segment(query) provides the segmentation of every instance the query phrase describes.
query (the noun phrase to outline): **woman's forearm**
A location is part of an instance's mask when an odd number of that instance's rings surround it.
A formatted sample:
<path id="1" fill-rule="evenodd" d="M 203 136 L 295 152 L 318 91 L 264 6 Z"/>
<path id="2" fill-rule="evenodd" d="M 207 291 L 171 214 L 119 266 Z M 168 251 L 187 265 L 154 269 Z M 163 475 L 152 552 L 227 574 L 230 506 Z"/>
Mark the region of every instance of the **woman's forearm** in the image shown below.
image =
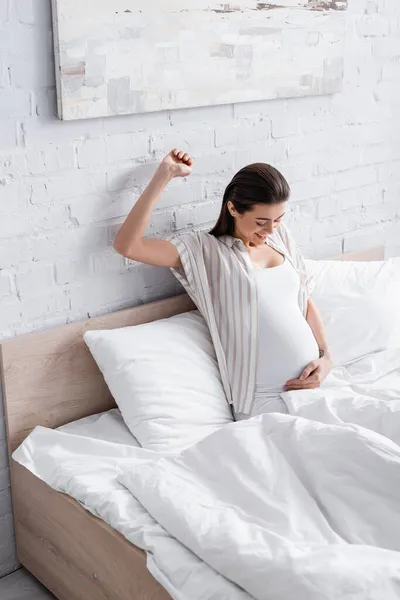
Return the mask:
<path id="1" fill-rule="evenodd" d="M 324 356 L 330 357 L 330 351 L 329 353 L 328 343 L 323 322 L 318 310 L 313 301 L 310 299 L 308 300 L 307 315 L 307 321 L 311 328 L 318 345 L 319 349 L 324 352 Z"/>
<path id="2" fill-rule="evenodd" d="M 161 164 L 150 182 L 137 201 L 127 217 L 116 237 L 114 245 L 115 249 L 122 254 L 127 254 L 131 253 L 136 244 L 140 243 L 142 239 L 150 219 L 151 214 L 154 207 L 158 202 L 163 191 L 173 177 L 173 172 L 165 165 Z"/>

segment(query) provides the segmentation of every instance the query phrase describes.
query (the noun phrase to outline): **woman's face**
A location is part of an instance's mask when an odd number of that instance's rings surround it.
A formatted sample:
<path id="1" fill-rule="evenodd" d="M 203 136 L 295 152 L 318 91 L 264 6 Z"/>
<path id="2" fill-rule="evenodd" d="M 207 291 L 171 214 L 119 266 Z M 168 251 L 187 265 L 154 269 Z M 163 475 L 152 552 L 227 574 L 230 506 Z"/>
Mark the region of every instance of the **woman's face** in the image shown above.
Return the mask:
<path id="1" fill-rule="evenodd" d="M 228 202 L 228 208 L 235 221 L 235 229 L 234 236 L 241 239 L 246 245 L 253 246 L 260 246 L 266 242 L 267 238 L 278 226 L 285 213 L 286 206 L 286 202 L 271 205 L 263 204 L 255 204 L 252 209 L 242 214 L 237 212 L 232 202 Z"/>

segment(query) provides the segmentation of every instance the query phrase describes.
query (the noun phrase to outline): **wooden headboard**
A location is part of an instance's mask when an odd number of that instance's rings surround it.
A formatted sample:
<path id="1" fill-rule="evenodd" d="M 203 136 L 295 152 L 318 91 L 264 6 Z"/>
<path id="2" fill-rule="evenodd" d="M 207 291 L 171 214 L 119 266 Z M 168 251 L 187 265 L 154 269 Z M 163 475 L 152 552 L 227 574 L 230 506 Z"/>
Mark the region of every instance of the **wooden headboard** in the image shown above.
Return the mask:
<path id="1" fill-rule="evenodd" d="M 115 403 L 100 373 L 83 340 L 83 334 L 88 330 L 112 329 L 154 321 L 188 311 L 195 307 L 186 294 L 147 305 L 116 312 L 96 318 L 26 335 L 6 341 L 1 346 L 1 369 L 4 397 L 9 452 L 12 453 L 37 425 L 55 428 L 72 421 L 113 408 Z M 375 248 L 368 251 L 339 256 L 336 260 L 375 261 L 384 259 L 384 248 Z"/>

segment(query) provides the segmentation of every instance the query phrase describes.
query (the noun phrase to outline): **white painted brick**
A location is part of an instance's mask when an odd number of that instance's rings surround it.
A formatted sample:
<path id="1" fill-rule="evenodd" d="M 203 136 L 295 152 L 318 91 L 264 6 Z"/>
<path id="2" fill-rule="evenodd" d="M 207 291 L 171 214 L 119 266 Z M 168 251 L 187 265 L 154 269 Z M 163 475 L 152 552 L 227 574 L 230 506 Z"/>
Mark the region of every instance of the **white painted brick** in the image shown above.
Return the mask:
<path id="1" fill-rule="evenodd" d="M 16 124 L 14 120 L 9 119 L 5 117 L 5 118 L 0 117 L 0 144 L 6 148 L 11 148 L 16 145 L 17 141 Z"/>
<path id="2" fill-rule="evenodd" d="M 364 146 L 361 150 L 361 160 L 364 165 L 373 164 L 386 163 L 400 158 L 400 144 L 395 142 L 389 142 L 384 144 L 377 144 Z"/>
<path id="3" fill-rule="evenodd" d="M 116 134 L 125 134 L 139 132 L 151 131 L 170 128 L 171 125 L 168 111 L 156 112 L 129 115 L 120 115 L 113 117 L 107 117 L 101 120 L 103 133 L 106 137 Z"/>
<path id="4" fill-rule="evenodd" d="M 382 81 L 377 84 L 375 91 L 375 97 L 378 104 L 386 106 L 390 109 L 398 110 L 399 103 L 397 102 L 400 91 L 400 81 Z"/>
<path id="5" fill-rule="evenodd" d="M 14 266 L 15 267 L 32 259 L 30 244 L 29 240 L 25 238 L 18 238 L 14 237 L 5 241 L 0 241 L 0 254 L 2 267 L 7 268 Z"/>
<path id="6" fill-rule="evenodd" d="M 175 223 L 177 231 L 198 226 L 204 224 L 215 222 L 220 211 L 220 204 L 214 203 L 206 203 L 198 205 L 181 207 L 175 211 Z"/>
<path id="7" fill-rule="evenodd" d="M 32 237 L 31 242 L 31 248 L 33 259 L 36 261 L 48 260 L 50 255 L 52 259 L 63 258 L 68 255 L 71 261 L 80 259 L 87 251 L 102 248 L 109 244 L 109 233 L 107 227 L 103 226 L 92 226 L 90 227 L 81 227 L 39 236 Z"/>
<path id="8" fill-rule="evenodd" d="M 35 175 L 43 175 L 69 169 L 73 169 L 75 166 L 75 150 L 73 144 L 56 145 L 50 144 L 42 148 L 28 148 L 26 151 L 26 162 L 30 174 Z"/>
<path id="9" fill-rule="evenodd" d="M 16 180 L 12 177 L 0 177 L 0 215 L 6 215 L 12 213 L 16 213 L 24 207 L 29 197 L 29 190 L 22 185 L 20 181 Z"/>
<path id="10" fill-rule="evenodd" d="M 334 178 L 313 178 L 307 181 L 295 182 L 291 187 L 291 199 L 295 202 L 314 199 L 315 198 L 322 198 L 330 195 L 334 190 Z"/>
<path id="11" fill-rule="evenodd" d="M 276 140 L 272 139 L 265 143 L 261 143 L 249 145 L 247 148 L 234 151 L 233 158 L 233 166 L 236 171 L 254 162 L 265 162 L 273 165 L 287 160 L 287 144 L 286 140 Z"/>
<path id="12" fill-rule="evenodd" d="M 15 0 L 15 4 L 16 14 L 19 22 L 24 24 L 33 25 L 35 22 L 35 18 L 34 3 L 38 0 Z"/>
<path id="13" fill-rule="evenodd" d="M 0 5 L 0 25 L 4 24 L 8 19 L 9 7 L 7 0 L 3 0 L 1 4 Z"/>
<path id="14" fill-rule="evenodd" d="M 311 257 L 315 260 L 323 260 L 330 259 L 333 257 L 340 256 L 342 253 L 342 246 L 343 244 L 341 235 L 340 237 L 321 240 L 319 241 L 317 246 L 313 248 Z"/>
<path id="15" fill-rule="evenodd" d="M 366 186 L 373 184 L 377 181 L 378 175 L 377 169 L 372 166 L 367 167 L 361 167 L 336 174 L 335 187 L 336 191 L 340 191 L 350 189 Z"/>
<path id="16" fill-rule="evenodd" d="M 298 115 L 294 112 L 286 110 L 285 109 L 284 105 L 280 105 L 278 109 L 273 111 L 273 114 L 269 113 L 272 123 L 272 137 L 278 138 L 294 136 L 300 133 L 300 120 Z"/>
<path id="17" fill-rule="evenodd" d="M 77 169 L 69 171 L 60 172 L 53 176 L 42 181 L 45 185 L 49 201 L 64 201 L 81 195 L 85 195 L 95 193 L 101 193 L 105 191 L 106 176 L 102 168 L 97 170 L 81 170 Z"/>
<path id="18" fill-rule="evenodd" d="M 10 86 L 10 71 L 9 69 L 8 62 L 5 57 L 0 57 L 0 89 L 9 88 Z"/>
<path id="19" fill-rule="evenodd" d="M 200 151 L 214 148 L 214 129 L 206 125 L 199 129 L 197 128 L 192 129 L 178 130 L 173 129 L 167 132 L 158 134 L 153 134 L 150 139 L 150 151 L 152 155 L 160 159 L 170 152 L 174 148 L 178 148 L 191 154 L 194 155 Z"/>
<path id="20" fill-rule="evenodd" d="M 12 294 L 14 290 L 13 287 L 13 279 L 11 273 L 7 272 L 3 270 L 0 270 L 0 298 L 3 298 Z"/>
<path id="21" fill-rule="evenodd" d="M 248 123 L 244 120 L 236 124 L 234 127 L 228 128 L 224 125 L 216 129 L 215 143 L 216 147 L 224 147 L 230 145 L 241 146 L 245 144 L 262 142 L 268 140 L 271 134 L 271 124 L 270 120 L 261 120 L 257 122 L 252 122 Z"/>
<path id="22" fill-rule="evenodd" d="M 291 160 L 286 159 L 281 161 L 277 160 L 273 162 L 273 166 L 279 170 L 291 185 L 296 182 L 309 180 L 315 175 L 315 159 L 313 158 L 306 157 L 302 159 L 298 158 Z"/>
<path id="23" fill-rule="evenodd" d="M 348 190 L 336 195 L 337 200 L 342 210 L 348 210 L 356 207 L 367 206 L 374 206 L 382 203 L 383 195 L 383 188 L 379 185 L 373 185 L 371 186 L 364 187 L 357 189 Z"/>
<path id="24" fill-rule="evenodd" d="M 306 135 L 301 135 L 287 139 L 287 149 L 289 158 L 299 156 L 303 157 L 306 152 L 315 155 L 319 153 L 330 151 L 334 148 L 341 147 L 344 145 L 350 145 L 349 132 L 343 127 L 338 127 L 320 132 L 320 131 L 310 133 Z"/>
<path id="25" fill-rule="evenodd" d="M 328 217 L 316 223 L 312 230 L 312 239 L 317 248 L 320 240 L 324 240 L 327 238 L 338 236 L 354 230 L 356 224 L 360 217 L 361 209 L 357 210 L 344 212 L 340 216 Z"/>
<path id="26" fill-rule="evenodd" d="M 76 166 L 75 161 L 75 150 L 73 144 L 72 143 L 59 145 L 50 144 L 43 148 L 42 153 L 45 170 L 44 173 L 49 172 L 51 173 L 68 169 L 72 169 Z"/>
<path id="27" fill-rule="evenodd" d="M 11 213 L 4 215 L 3 214 L 0 220 L 0 239 L 10 239 L 27 234 L 30 228 L 30 223 L 29 219 L 26 214 Z"/>
<path id="28" fill-rule="evenodd" d="M 147 165 L 138 165 L 135 161 L 124 162 L 124 163 L 109 167 L 106 172 L 106 189 L 110 192 L 117 192 L 125 190 L 134 189 L 137 184 L 137 178 L 136 173 L 137 169 Z M 154 173 L 155 167 L 151 164 L 151 172 Z"/>
<path id="29" fill-rule="evenodd" d="M 366 188 L 361 188 L 357 189 L 346 190 L 342 192 L 335 194 L 335 199 L 340 210 L 344 211 L 351 210 L 355 208 L 359 208 L 362 206 L 362 202 L 361 197 Z"/>
<path id="30" fill-rule="evenodd" d="M 190 124 L 201 129 L 204 124 L 218 124 L 222 122 L 226 122 L 228 127 L 230 126 L 233 119 L 234 110 L 233 105 L 222 105 L 220 106 L 190 108 L 182 110 L 175 110 L 170 112 L 170 122 L 173 127 L 178 127 Z M 240 111 L 240 107 L 244 105 L 235 105 L 235 111 Z"/>
<path id="31" fill-rule="evenodd" d="M 149 146 L 149 135 L 145 132 L 136 132 L 136 133 L 116 135 L 112 135 L 106 138 L 107 154 L 107 158 L 109 163 L 110 163 L 147 157 L 148 154 Z"/>
<path id="32" fill-rule="evenodd" d="M 20 23 L 31 25 L 43 25 L 49 27 L 51 23 L 49 6 L 47 0 L 14 0 L 15 2 L 16 15 Z"/>
<path id="33" fill-rule="evenodd" d="M 85 279 L 92 273 L 90 256 L 83 256 L 80 260 L 72 261 L 70 259 L 58 261 L 55 265 L 55 277 L 58 285 L 64 285 L 78 281 L 80 279 Z"/>
<path id="34" fill-rule="evenodd" d="M 381 225 L 364 228 L 366 229 L 346 233 L 344 236 L 344 252 L 350 252 L 368 249 L 375 246 L 384 245 L 385 241 L 384 236 L 384 230 Z"/>
<path id="35" fill-rule="evenodd" d="M 14 118 L 31 116 L 31 104 L 29 92 L 21 90 L 11 89 L 13 90 L 2 90 L 0 98 L 0 118 Z"/>
<path id="36" fill-rule="evenodd" d="M 44 116 L 49 117 L 54 117 L 57 113 L 57 106 L 56 91 L 55 87 L 51 88 L 48 88 L 36 90 L 33 98 L 34 112 L 37 116 L 42 117 Z"/>
<path id="37" fill-rule="evenodd" d="M 25 216 L 27 220 L 25 224 L 25 234 L 31 235 L 35 233 L 47 232 L 58 229 L 65 229 L 71 226 L 69 207 L 61 203 L 55 203 L 51 205 L 51 210 L 46 206 L 38 206 L 28 205 Z"/>
<path id="38" fill-rule="evenodd" d="M 47 291 L 42 295 L 47 295 L 53 293 L 48 289 L 54 286 L 54 268 L 52 264 L 40 264 L 42 265 L 32 267 L 28 270 L 23 271 L 19 271 L 16 277 L 17 288 L 21 296 L 28 294 L 32 294 L 41 291 Z"/>
<path id="39" fill-rule="evenodd" d="M 51 293 L 51 295 L 40 293 L 29 295 L 25 295 L 21 302 L 21 306 L 22 322 L 30 322 L 37 319 L 41 319 L 58 312 L 64 312 L 69 309 L 70 304 L 67 294 L 61 289 L 54 288 Z"/>
<path id="40" fill-rule="evenodd" d="M 314 160 L 315 170 L 315 174 L 319 176 L 326 176 L 358 167 L 362 162 L 362 158 L 361 149 L 358 147 L 342 148 L 338 148 L 332 153 L 325 153 L 321 156 L 315 156 Z"/>
<path id="41" fill-rule="evenodd" d="M 145 236 L 157 236 L 163 234 L 169 234 L 173 232 L 175 224 L 174 218 L 174 214 L 169 210 L 155 210 L 152 214 L 150 219 L 149 224 L 145 231 Z"/>
<path id="42" fill-rule="evenodd" d="M 201 202 L 205 197 L 205 186 L 206 184 L 202 177 L 199 181 L 191 177 L 186 179 L 176 178 L 171 182 L 163 193 L 159 202 L 157 205 L 158 208 L 167 208 L 184 204 Z M 133 206 L 135 199 L 130 193 L 130 200 L 131 206 L 127 203 L 128 211 Z"/>
<path id="43" fill-rule="evenodd" d="M 399 81 L 400 79 L 400 61 L 396 61 L 385 65 L 383 65 L 382 70 L 382 80 L 385 81 Z"/>
<path id="44" fill-rule="evenodd" d="M 13 301 L 7 301 L 9 302 L 2 301 L 1 305 L 0 316 L 0 327 L 3 333 L 3 330 L 7 331 L 7 328 L 12 326 L 18 323 L 21 319 L 21 308 L 20 303 L 17 299 Z"/>
<path id="45" fill-rule="evenodd" d="M 322 198 L 317 201 L 317 217 L 319 220 L 336 215 L 338 211 L 338 205 L 335 195 L 330 197 Z"/>
<path id="46" fill-rule="evenodd" d="M 397 183 L 393 183 L 386 186 L 383 190 L 383 198 L 384 202 L 388 202 L 393 204 L 398 207 L 398 213 L 400 216 L 400 181 Z M 399 239 L 400 241 L 400 236 Z"/>
<path id="47" fill-rule="evenodd" d="M 125 270 L 125 261 L 123 257 L 115 252 L 113 249 L 106 249 L 108 251 L 97 254 L 92 257 L 93 263 L 93 270 L 96 275 L 100 275 L 104 273 L 113 272 L 120 272 Z"/>
<path id="48" fill-rule="evenodd" d="M 388 163 L 384 165 L 379 165 L 378 169 L 379 177 L 379 181 L 385 186 L 391 183 L 395 183 L 399 181 L 400 165 L 400 161 L 394 161 Z"/>
<path id="49" fill-rule="evenodd" d="M 48 204 L 52 201 L 48 190 L 47 183 L 47 179 L 45 180 L 41 180 L 33 181 L 30 187 L 30 200 L 31 204 L 35 205 L 44 204 Z M 38 160 L 38 164 L 31 167 L 33 169 L 37 168 L 41 169 Z"/>
<path id="50" fill-rule="evenodd" d="M 118 305 L 118 307 L 127 306 L 131 306 L 138 302 L 140 295 L 140 277 L 137 277 L 138 273 L 134 269 L 132 272 L 128 272 L 114 276 L 108 276 L 107 279 L 101 278 L 96 278 L 89 279 L 79 285 L 71 287 L 71 310 L 80 312 L 83 311 L 91 316 L 95 315 L 97 310 L 104 307 Z"/>
<path id="51" fill-rule="evenodd" d="M 83 139 L 89 136 L 94 137 L 102 133 L 102 125 L 101 121 L 97 119 L 93 119 L 81 121 L 74 121 L 66 123 L 56 119 L 40 118 L 36 118 L 22 121 L 23 138 L 26 146 L 38 146 L 46 144 L 57 144 Z"/>
<path id="52" fill-rule="evenodd" d="M 106 143 L 104 139 L 100 137 L 98 138 L 88 138 L 82 141 L 78 142 L 76 148 L 79 168 L 96 167 L 104 166 L 107 161 Z"/>
<path id="53" fill-rule="evenodd" d="M 196 171 L 206 176 L 211 174 L 216 175 L 227 172 L 233 173 L 234 157 L 235 159 L 234 152 L 223 152 L 210 152 L 200 155 L 194 154 L 194 158 Z"/>

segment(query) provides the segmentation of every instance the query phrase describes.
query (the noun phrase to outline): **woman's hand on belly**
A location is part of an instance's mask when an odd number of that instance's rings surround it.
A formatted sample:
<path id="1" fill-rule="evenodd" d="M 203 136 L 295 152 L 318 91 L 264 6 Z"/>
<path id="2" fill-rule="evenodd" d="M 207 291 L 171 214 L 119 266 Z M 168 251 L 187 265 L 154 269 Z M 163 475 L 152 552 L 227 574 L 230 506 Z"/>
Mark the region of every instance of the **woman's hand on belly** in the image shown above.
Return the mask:
<path id="1" fill-rule="evenodd" d="M 315 389 L 319 387 L 325 379 L 331 370 L 333 365 L 332 361 L 328 355 L 313 361 L 306 367 L 298 379 L 295 379 L 287 381 L 284 387 L 284 391 L 289 391 L 305 389 Z"/>

